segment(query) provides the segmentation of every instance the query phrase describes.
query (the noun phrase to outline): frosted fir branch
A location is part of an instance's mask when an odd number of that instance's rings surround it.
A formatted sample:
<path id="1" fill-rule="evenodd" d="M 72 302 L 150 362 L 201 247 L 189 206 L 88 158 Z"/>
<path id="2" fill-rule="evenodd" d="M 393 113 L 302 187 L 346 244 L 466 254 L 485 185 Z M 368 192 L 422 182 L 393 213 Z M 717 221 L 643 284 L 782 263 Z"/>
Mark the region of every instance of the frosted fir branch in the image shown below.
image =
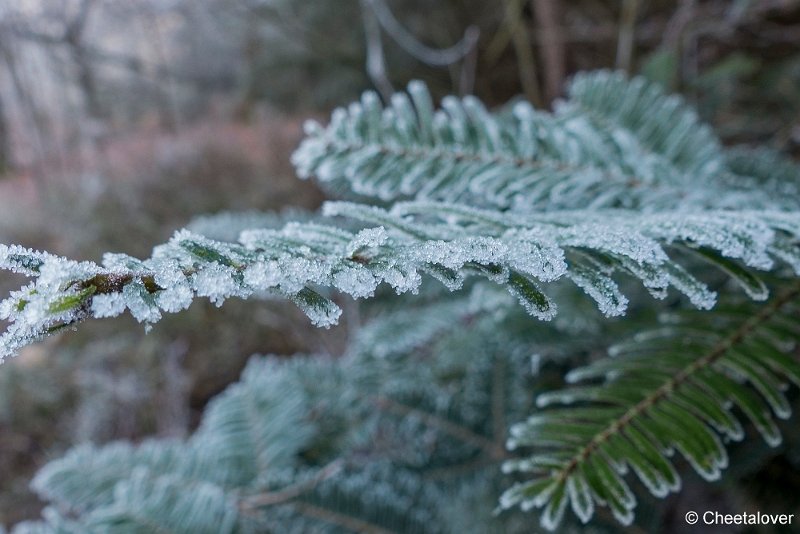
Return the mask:
<path id="1" fill-rule="evenodd" d="M 372 396 L 357 396 L 344 402 L 331 401 L 331 392 L 346 396 L 363 366 L 351 360 L 332 361 L 311 357 L 281 358 L 255 356 L 248 362 L 240 381 L 230 386 L 206 407 L 199 427 L 188 440 L 150 439 L 136 445 L 120 442 L 99 446 L 82 444 L 38 471 L 31 488 L 50 505 L 40 522 L 30 524 L 31 531 L 17 526 L 15 532 L 85 532 L 131 530 L 146 532 L 159 529 L 174 532 L 315 532 L 333 523 L 365 532 L 444 531 L 444 518 L 439 514 L 444 498 L 434 483 L 402 465 L 383 461 L 364 462 L 363 453 L 351 455 L 352 449 L 336 450 L 337 457 L 320 466 L 303 456 L 317 442 L 330 439 L 323 418 L 349 422 L 371 434 L 358 412 L 373 405 Z M 332 387 L 337 375 L 347 380 Z M 371 413 L 385 418 L 384 413 L 371 409 Z"/>
<path id="2" fill-rule="evenodd" d="M 551 114 L 520 101 L 504 111 L 490 112 L 477 98 L 446 96 L 437 110 L 425 86 L 419 82 L 409 84 L 407 93 L 396 93 L 384 104 L 375 93 L 366 92 L 359 101 L 334 111 L 327 126 L 309 122 L 305 139 L 292 158 L 300 178 L 314 177 L 336 190 L 348 189 L 356 194 L 388 201 L 416 199 L 454 202 L 519 211 L 537 210 L 631 208 L 649 211 L 718 208 L 767 208 L 796 209 L 800 204 L 800 190 L 779 180 L 760 180 L 761 167 L 730 163 L 713 132 L 679 96 L 667 96 L 660 87 L 641 78 L 628 79 L 620 73 L 601 71 L 578 75 L 567 89 L 568 96 Z"/>
<path id="3" fill-rule="evenodd" d="M 249 298 L 267 292 L 279 293 L 299 305 L 316 326 L 327 327 L 337 322 L 342 310 L 320 291 L 330 289 L 358 298 L 368 298 L 385 282 L 398 293 L 416 292 L 426 274 L 457 291 L 468 277 L 480 277 L 506 287 L 532 316 L 548 321 L 556 314 L 556 305 L 539 286 L 568 278 L 587 293 L 605 315 L 624 315 L 628 301 L 611 276 L 618 272 L 637 277 L 654 296 L 662 299 L 670 285 L 682 292 L 699 308 L 711 308 L 716 295 L 667 254 L 675 247 L 692 250 L 731 274 L 755 300 L 766 298 L 766 288 L 751 271 L 771 269 L 776 260 L 789 264 L 800 274 L 800 253 L 796 244 L 800 230 L 800 213 L 745 211 L 643 214 L 623 211 L 546 213 L 538 215 L 507 214 L 455 204 L 421 202 L 399 203 L 388 209 L 344 202 L 328 202 L 324 207 L 321 222 L 289 223 L 280 229 L 255 229 L 242 232 L 237 243 L 213 240 L 186 230 L 178 231 L 168 243 L 158 246 L 147 261 L 117 254 L 106 254 L 102 265 L 74 261 L 13 246 L 0 248 L 0 267 L 36 278 L 0 304 L 0 319 L 9 320 L 9 327 L 0 337 L 0 356 L 8 356 L 29 343 L 90 318 L 115 317 L 126 311 L 148 326 L 159 321 L 164 312 L 175 313 L 187 308 L 195 298 L 206 297 L 218 306 L 230 297 Z M 341 216 L 351 221 L 344 225 L 330 218 Z M 352 221 L 357 221 L 364 229 L 354 232 Z"/>
<path id="4" fill-rule="evenodd" d="M 708 319 L 691 313 L 671 319 L 657 330 L 640 333 L 634 338 L 610 348 L 612 357 L 572 371 L 566 377 L 569 384 L 600 379 L 604 383 L 584 383 L 538 396 L 539 413 L 511 427 L 508 447 L 512 450 L 532 445 L 534 454 L 506 462 L 503 470 L 531 473 L 531 480 L 513 485 L 501 498 L 501 507 L 542 508 L 541 525 L 548 530 L 556 530 L 569 506 L 584 524 L 590 520 L 598 507 L 607 506 L 618 521 L 628 526 L 633 521 L 636 499 L 624 476 L 630 468 L 653 495 L 661 498 L 681 488 L 681 479 L 670 457 L 678 451 L 705 480 L 717 480 L 728 465 L 726 442 L 744 439 L 741 414 L 748 418 L 770 447 L 779 445 L 782 437 L 772 415 L 785 420 L 792 412 L 784 392 L 788 381 L 800 386 L 800 366 L 787 352 L 793 345 L 794 330 L 783 327 L 786 321 L 796 316 L 800 284 L 795 282 L 767 305 L 742 314 L 742 305 L 729 314 L 724 309 Z M 657 357 L 659 364 L 655 372 L 652 362 Z"/>
<path id="5" fill-rule="evenodd" d="M 42 266 L 46 260 L 52 256 L 46 252 L 41 252 L 15 245 L 10 246 L 0 245 L 0 269 L 30 276 L 37 276 Z"/>

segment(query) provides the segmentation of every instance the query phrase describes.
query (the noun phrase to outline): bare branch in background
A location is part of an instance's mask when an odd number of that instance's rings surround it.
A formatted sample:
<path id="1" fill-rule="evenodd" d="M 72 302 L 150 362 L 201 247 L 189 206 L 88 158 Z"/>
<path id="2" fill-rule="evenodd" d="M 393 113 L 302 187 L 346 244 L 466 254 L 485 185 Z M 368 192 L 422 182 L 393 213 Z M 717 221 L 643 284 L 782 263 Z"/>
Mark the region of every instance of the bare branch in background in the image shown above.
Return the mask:
<path id="1" fill-rule="evenodd" d="M 94 0 L 82 0 L 76 15 L 66 26 L 63 37 L 63 41 L 68 47 L 76 68 L 78 83 L 83 95 L 88 115 L 95 120 L 103 118 L 104 114 L 98 95 L 98 89 L 93 67 L 85 46 L 85 31 L 92 8 L 95 4 Z"/>
<path id="2" fill-rule="evenodd" d="M 507 22 L 512 43 L 517 57 L 519 77 L 526 98 L 537 107 L 543 107 L 543 102 L 539 88 L 536 62 L 531 43 L 528 36 L 528 32 L 522 20 L 522 14 L 523 6 L 521 0 L 506 0 L 507 12 Z"/>
<path id="3" fill-rule="evenodd" d="M 472 25 L 467 28 L 461 40 L 453 46 L 445 48 L 433 48 L 421 42 L 399 22 L 383 0 L 362 0 L 362 8 L 365 12 L 365 32 L 367 40 L 367 63 L 369 76 L 385 97 L 392 93 L 391 85 L 386 74 L 385 60 L 381 38 L 381 29 L 387 33 L 403 50 L 416 59 L 429 66 L 442 67 L 453 65 L 461 61 L 462 65 L 458 91 L 463 94 L 471 93 L 474 85 L 477 48 L 480 32 L 477 26 Z"/>
<path id="4" fill-rule="evenodd" d="M 517 67 L 519 79 L 525 96 L 528 100 L 538 107 L 542 107 L 542 100 L 539 88 L 536 63 L 527 29 L 522 20 L 524 6 L 521 0 L 505 0 L 505 13 L 503 25 L 485 51 L 485 59 L 489 65 L 494 65 L 500 58 L 510 41 L 514 49 L 517 59 Z M 542 36 L 535 34 L 541 41 Z M 554 30 L 562 31 L 563 28 Z"/>
<path id="5" fill-rule="evenodd" d="M 386 71 L 385 59 L 381 37 L 380 25 L 374 12 L 370 7 L 370 0 L 361 0 L 361 4 L 366 44 L 366 69 L 369 76 L 375 86 L 381 94 L 383 98 L 388 100 L 394 92 L 394 88 L 388 78 Z"/>
<path id="6" fill-rule="evenodd" d="M 635 26 L 639 8 L 639 0 L 623 0 L 619 26 L 619 34 L 616 55 L 616 68 L 627 72 L 631 71 L 633 53 Z"/>
<path id="7" fill-rule="evenodd" d="M 19 71 L 16 43 L 9 39 L 3 39 L 0 33 L 0 58 L 4 63 L 16 97 L 19 103 L 23 116 L 30 126 L 33 147 L 39 159 L 44 160 L 48 154 L 48 148 L 45 140 L 46 122 L 45 118 L 34 100 L 33 93 L 29 90 L 25 80 Z M 45 183 L 41 174 L 36 171 L 31 173 L 31 177 L 38 195 L 43 198 L 47 192 Z"/>
<path id="8" fill-rule="evenodd" d="M 447 66 L 455 63 L 463 59 L 474 49 L 477 44 L 480 32 L 477 26 L 469 26 L 466 30 L 462 39 L 451 47 L 441 49 L 430 47 L 422 43 L 412 34 L 402 26 L 382 0 L 366 0 L 383 29 L 391 36 L 394 41 L 408 53 L 420 61 L 431 66 Z"/>
<path id="9" fill-rule="evenodd" d="M 476 73 L 478 50 L 477 46 L 474 46 L 464 58 L 460 74 L 459 89 L 460 94 L 463 95 L 472 94 L 474 89 Z"/>
<path id="10" fill-rule="evenodd" d="M 682 0 L 678 8 L 669 20 L 663 34 L 663 45 L 669 49 L 673 49 L 679 46 L 682 36 L 686 28 L 690 23 L 694 15 L 696 4 L 696 0 Z"/>
<path id="11" fill-rule="evenodd" d="M 532 0 L 532 6 L 538 24 L 539 42 L 542 48 L 541 52 L 544 65 L 544 75 L 545 97 L 550 102 L 557 97 L 562 89 L 566 71 L 566 58 L 561 21 L 561 12 L 559 0 Z"/>
<path id="12" fill-rule="evenodd" d="M 175 78 L 168 69 L 164 71 L 164 79 L 166 87 L 161 91 L 165 102 L 165 110 L 161 115 L 164 120 L 164 124 L 169 131 L 174 132 L 180 128 L 181 122 L 180 114 L 177 103 L 177 91 Z M 156 15 L 151 15 L 149 27 L 142 29 L 152 37 L 158 60 L 163 65 L 169 65 L 168 56 L 163 38 L 160 19 Z"/>

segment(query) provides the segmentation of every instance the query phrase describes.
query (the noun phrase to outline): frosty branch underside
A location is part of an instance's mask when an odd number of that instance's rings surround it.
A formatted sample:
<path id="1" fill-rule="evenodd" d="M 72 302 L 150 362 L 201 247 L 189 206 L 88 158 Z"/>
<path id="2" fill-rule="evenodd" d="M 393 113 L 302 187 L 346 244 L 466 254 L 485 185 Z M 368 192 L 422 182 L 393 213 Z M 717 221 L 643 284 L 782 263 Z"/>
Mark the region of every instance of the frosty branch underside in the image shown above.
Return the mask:
<path id="1" fill-rule="evenodd" d="M 628 301 L 611 275 L 618 271 L 639 279 L 654 296 L 663 297 L 670 285 L 683 292 L 696 307 L 711 308 L 716 295 L 676 262 L 687 258 L 680 251 L 689 249 L 731 274 L 754 299 L 766 299 L 766 288 L 750 271 L 772 269 L 777 258 L 800 273 L 800 255 L 796 246 L 800 225 L 800 215 L 789 212 L 745 211 L 714 211 L 644 214 L 613 210 L 594 212 L 557 212 L 534 215 L 507 214 L 455 204 L 423 202 L 396 203 L 390 210 L 345 202 L 329 202 L 322 212 L 331 218 L 322 223 L 289 223 L 281 229 L 253 229 L 242 232 L 238 243 L 216 241 L 182 229 L 166 244 L 156 247 L 151 258 L 143 261 L 121 254 L 106 254 L 102 266 L 88 262 L 78 262 L 14 246 L 0 248 L 0 267 L 36 278 L 34 282 L 15 292 L 0 305 L 0 317 L 11 323 L 0 339 L 2 355 L 9 355 L 28 343 L 90 317 L 115 317 L 127 310 L 138 320 L 149 325 L 158 321 L 163 312 L 177 312 L 188 307 L 195 297 L 206 297 L 219 306 L 229 297 L 247 298 L 266 292 L 278 293 L 297 303 L 317 326 L 335 325 L 342 310 L 322 292 L 330 288 L 357 298 L 369 298 L 384 281 L 399 293 L 416 292 L 425 273 L 456 291 L 470 275 L 503 285 L 538 319 L 551 319 L 557 307 L 538 285 L 567 278 L 583 289 L 606 315 L 623 315 Z"/>

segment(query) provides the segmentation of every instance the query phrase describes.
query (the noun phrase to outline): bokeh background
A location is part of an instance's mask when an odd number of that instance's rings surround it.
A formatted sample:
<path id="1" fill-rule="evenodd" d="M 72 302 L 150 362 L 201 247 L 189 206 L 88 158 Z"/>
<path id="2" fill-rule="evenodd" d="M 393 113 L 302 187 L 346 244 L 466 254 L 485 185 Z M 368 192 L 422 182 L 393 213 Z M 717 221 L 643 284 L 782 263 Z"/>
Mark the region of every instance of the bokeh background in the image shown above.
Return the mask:
<path id="1" fill-rule="evenodd" d="M 77 259 L 98 260 L 106 250 L 141 256 L 199 215 L 224 211 L 314 209 L 325 196 L 313 184 L 295 179 L 289 160 L 307 118 L 320 118 L 372 87 L 386 94 L 415 78 L 425 80 L 436 95 L 474 93 L 492 106 L 523 97 L 544 108 L 556 104 L 565 80 L 577 70 L 615 68 L 646 76 L 690 100 L 726 143 L 762 144 L 800 157 L 800 1 L 788 0 L 313 0 L 0 0 L 0 242 L 45 249 Z M 236 378 L 251 353 L 340 353 L 363 317 L 351 306 L 341 326 L 326 332 L 313 329 L 299 311 L 278 302 L 228 302 L 222 310 L 199 300 L 186 312 L 165 319 L 147 335 L 131 318 L 91 322 L 77 333 L 51 338 L 0 366 L 0 526 L 39 516 L 41 505 L 27 485 L 38 467 L 76 442 L 188 435 L 207 401 Z M 756 465 L 746 464 L 747 449 L 733 450 L 744 484 L 716 484 L 699 492 L 691 487 L 672 499 L 676 510 L 687 509 L 681 502 L 705 501 L 705 509 L 732 507 L 743 499 L 785 512 L 800 489 L 800 431 L 787 430 L 787 444 Z M 5 275 L 0 280 L 1 292 L 18 287 L 21 281 Z"/>

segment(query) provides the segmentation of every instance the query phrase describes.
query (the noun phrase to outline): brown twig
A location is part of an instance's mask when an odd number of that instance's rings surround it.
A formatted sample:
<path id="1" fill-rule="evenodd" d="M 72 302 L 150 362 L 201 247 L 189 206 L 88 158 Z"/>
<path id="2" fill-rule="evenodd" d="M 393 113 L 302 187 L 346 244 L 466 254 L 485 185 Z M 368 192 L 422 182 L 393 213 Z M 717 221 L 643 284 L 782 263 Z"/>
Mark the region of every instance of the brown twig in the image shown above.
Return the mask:
<path id="1" fill-rule="evenodd" d="M 508 458 L 508 454 L 502 445 L 474 432 L 470 429 L 434 415 L 416 409 L 397 402 L 385 397 L 376 397 L 376 404 L 382 410 L 405 416 L 414 416 L 419 418 L 428 425 L 483 450 L 490 457 L 496 459 Z"/>
<path id="2" fill-rule="evenodd" d="M 251 512 L 261 507 L 277 505 L 285 503 L 311 490 L 320 483 L 338 474 L 343 469 L 343 462 L 340 458 L 324 466 L 313 479 L 293 484 L 279 491 L 269 492 L 253 495 L 247 498 L 240 504 L 240 508 L 246 513 Z"/>

